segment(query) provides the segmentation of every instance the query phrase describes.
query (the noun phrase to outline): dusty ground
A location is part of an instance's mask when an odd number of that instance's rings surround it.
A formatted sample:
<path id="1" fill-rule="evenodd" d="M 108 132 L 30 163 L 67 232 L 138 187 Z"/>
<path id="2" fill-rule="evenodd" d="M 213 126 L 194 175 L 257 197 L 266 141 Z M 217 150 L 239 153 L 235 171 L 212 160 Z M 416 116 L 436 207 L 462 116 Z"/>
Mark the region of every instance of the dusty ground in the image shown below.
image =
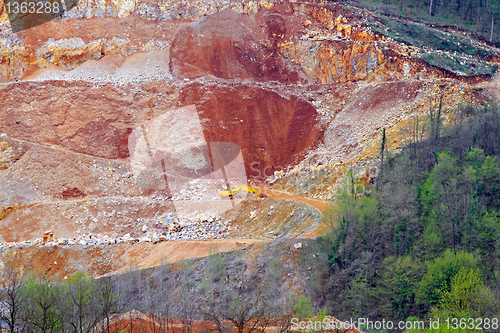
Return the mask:
<path id="1" fill-rule="evenodd" d="M 259 244 L 266 241 L 261 239 L 223 239 L 206 241 L 200 240 L 172 241 L 155 244 L 151 243 L 141 243 L 117 244 L 105 246 L 74 246 L 70 247 L 60 246 L 35 246 L 3 249 L 2 256 L 4 265 L 18 268 L 23 267 L 27 271 L 47 272 L 49 276 L 54 275 L 61 278 L 69 276 L 78 271 L 86 271 L 93 275 L 100 276 L 112 273 L 117 274 L 130 271 L 178 261 L 195 257 L 202 257 L 212 254 L 229 251 L 254 244 Z"/>
<path id="2" fill-rule="evenodd" d="M 500 77 L 497 73 L 497 76 L 490 81 L 477 85 L 482 88 L 487 92 L 485 93 L 487 93 L 494 97 L 497 101 L 500 101 Z"/>

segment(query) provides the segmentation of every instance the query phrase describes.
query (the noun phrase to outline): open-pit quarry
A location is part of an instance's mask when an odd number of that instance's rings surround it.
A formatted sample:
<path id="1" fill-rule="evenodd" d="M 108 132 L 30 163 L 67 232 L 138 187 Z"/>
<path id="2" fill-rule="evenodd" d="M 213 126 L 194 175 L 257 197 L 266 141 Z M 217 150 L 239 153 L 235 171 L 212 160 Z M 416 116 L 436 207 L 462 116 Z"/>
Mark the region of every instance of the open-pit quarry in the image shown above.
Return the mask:
<path id="1" fill-rule="evenodd" d="M 480 104 L 494 97 L 488 87 L 491 74 L 467 75 L 429 64 L 422 57 L 429 49 L 402 43 L 376 32 L 366 22 L 377 22 L 371 12 L 330 1 L 251 1 L 243 0 L 177 1 L 121 0 L 95 1 L 81 0 L 75 8 L 50 22 L 13 34 L 3 5 L 0 20 L 0 258 L 3 265 L 45 270 L 62 278 L 82 269 L 96 276 L 120 272 L 131 267 L 142 268 L 285 238 L 315 237 L 329 231 L 322 217 L 334 203 L 335 192 L 350 166 L 370 185 L 376 177 L 382 129 L 387 129 L 389 150 L 396 151 L 406 142 L 413 119 L 424 116 L 442 100 L 444 123 L 453 123 L 464 117 L 455 110 L 462 103 Z M 495 67 L 500 60 L 499 49 L 477 42 L 477 47 L 486 50 L 478 60 Z M 218 191 L 242 185 L 257 189 L 257 194 L 242 189 L 236 196 L 222 196 Z M 232 150 L 218 159 L 214 143 L 228 143 Z"/>

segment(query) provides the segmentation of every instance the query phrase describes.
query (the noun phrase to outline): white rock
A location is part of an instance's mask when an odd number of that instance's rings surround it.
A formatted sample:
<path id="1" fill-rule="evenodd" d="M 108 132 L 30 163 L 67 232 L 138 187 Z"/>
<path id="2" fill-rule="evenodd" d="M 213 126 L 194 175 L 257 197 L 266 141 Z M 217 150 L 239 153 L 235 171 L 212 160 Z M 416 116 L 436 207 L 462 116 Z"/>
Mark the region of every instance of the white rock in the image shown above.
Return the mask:
<path id="1" fill-rule="evenodd" d="M 302 243 L 295 243 L 294 246 L 295 249 L 299 249 L 302 248 Z"/>

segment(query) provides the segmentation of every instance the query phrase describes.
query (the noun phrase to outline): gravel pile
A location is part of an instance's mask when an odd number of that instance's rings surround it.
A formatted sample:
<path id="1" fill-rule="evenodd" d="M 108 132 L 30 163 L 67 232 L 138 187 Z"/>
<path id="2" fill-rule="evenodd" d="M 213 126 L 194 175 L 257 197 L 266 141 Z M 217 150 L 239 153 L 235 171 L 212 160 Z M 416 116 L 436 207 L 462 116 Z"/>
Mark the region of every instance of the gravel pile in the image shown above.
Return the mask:
<path id="1" fill-rule="evenodd" d="M 89 60 L 69 72 L 59 68 L 50 68 L 45 70 L 30 80 L 35 81 L 57 80 L 66 81 L 88 81 L 98 85 L 112 84 L 114 85 L 123 86 L 159 80 L 162 81 L 171 81 L 173 78 L 169 70 L 167 58 L 168 53 L 165 49 L 169 45 L 152 45 L 153 50 L 148 52 L 143 52 L 137 51 L 132 54 L 127 56 L 123 64 L 119 65 L 102 63 L 104 60 Z"/>
<path id="2" fill-rule="evenodd" d="M 49 241 L 45 241 L 41 238 L 19 242 L 4 242 L 0 243 L 0 251 L 10 248 L 19 248 L 33 246 L 40 246 L 44 247 L 61 246 L 65 247 L 74 246 L 106 246 L 115 244 L 130 243 L 158 243 L 163 241 L 176 240 L 218 239 L 224 238 L 231 229 L 231 222 L 223 220 L 219 218 L 208 218 L 206 221 L 194 223 L 189 225 L 182 226 L 175 220 L 166 219 L 162 225 L 164 232 L 159 232 L 153 231 L 147 232 L 147 228 L 143 228 L 144 232 L 144 236 L 140 237 L 133 237 L 128 233 L 120 237 L 111 237 L 107 235 L 95 234 L 88 234 L 72 238 L 59 238 L 55 237 Z M 172 223 L 166 224 L 168 222 Z"/>
<path id="3" fill-rule="evenodd" d="M 218 194 L 218 190 L 227 188 L 223 180 L 196 179 L 189 182 L 189 185 L 178 192 L 175 192 L 172 196 L 172 200 L 176 201 L 184 200 L 203 201 L 222 200 L 227 198 L 223 197 Z"/>

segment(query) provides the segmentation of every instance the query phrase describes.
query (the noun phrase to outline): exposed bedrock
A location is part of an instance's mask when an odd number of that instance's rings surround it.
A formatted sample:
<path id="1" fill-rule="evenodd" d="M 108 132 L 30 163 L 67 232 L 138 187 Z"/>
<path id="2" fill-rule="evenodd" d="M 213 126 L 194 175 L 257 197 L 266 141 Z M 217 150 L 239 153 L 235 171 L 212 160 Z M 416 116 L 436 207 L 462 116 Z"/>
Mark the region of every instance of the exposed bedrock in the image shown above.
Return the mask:
<path id="1" fill-rule="evenodd" d="M 247 15 L 238 13 L 228 9 L 192 23 L 181 25 L 171 46 L 171 56 L 170 67 L 174 77 L 191 79 L 207 75 L 211 75 L 225 79 L 251 79 L 259 81 L 278 81 L 284 83 L 294 83 L 299 81 L 299 73 L 282 57 L 277 48 L 278 40 L 284 36 L 287 30 L 287 18 L 279 13 L 268 13 L 264 15 Z"/>
<path id="2" fill-rule="evenodd" d="M 323 131 L 317 119 L 318 115 L 313 105 L 295 96 L 284 97 L 275 92 L 256 87 L 243 86 L 230 86 L 204 85 L 195 82 L 181 90 L 179 94 L 179 100 L 182 105 L 195 104 L 203 126 L 207 142 L 230 142 L 238 144 L 242 150 L 247 176 L 251 179 L 262 181 L 275 170 L 282 169 L 299 161 L 304 155 L 307 149 L 313 148 L 323 138 Z"/>

